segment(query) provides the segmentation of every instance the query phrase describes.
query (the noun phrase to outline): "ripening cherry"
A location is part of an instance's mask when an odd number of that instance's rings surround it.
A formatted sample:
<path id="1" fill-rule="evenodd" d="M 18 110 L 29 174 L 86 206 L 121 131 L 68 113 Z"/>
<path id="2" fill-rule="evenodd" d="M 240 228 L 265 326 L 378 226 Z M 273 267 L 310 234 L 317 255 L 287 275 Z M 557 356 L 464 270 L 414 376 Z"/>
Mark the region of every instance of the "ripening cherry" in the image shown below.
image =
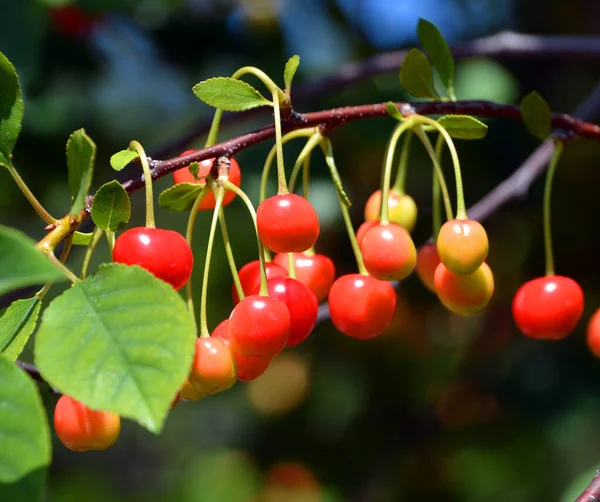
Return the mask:
<path id="1" fill-rule="evenodd" d="M 374 220 L 366 221 L 360 225 L 356 233 L 356 238 L 358 246 L 362 251 L 362 244 L 365 236 L 368 231 L 377 226 L 380 225 L 380 220 Z"/>
<path id="2" fill-rule="evenodd" d="M 448 220 L 441 228 L 437 240 L 437 248 L 440 259 L 448 270 L 457 274 L 469 274 L 475 272 L 481 265 L 487 256 L 489 248 L 487 233 L 481 224 L 474 220 L 462 219 Z"/>
<path id="3" fill-rule="evenodd" d="M 391 322 L 395 313 L 396 301 L 395 291 L 390 283 L 376 279 L 372 277 L 359 274 L 350 274 L 339 277 L 334 283 L 330 291 L 328 301 L 332 322 L 339 331 L 348 336 L 365 340 L 376 337 L 384 331 Z"/>
<path id="4" fill-rule="evenodd" d="M 600 358 L 600 309 L 598 309 L 593 315 L 590 319 L 587 326 L 586 334 L 586 338 L 587 344 L 589 348 L 593 355 Z"/>
<path id="5" fill-rule="evenodd" d="M 427 242 L 418 249 L 417 254 L 416 271 L 419 278 L 426 288 L 435 293 L 434 277 L 435 271 L 440 262 L 440 260 L 435 243 Z"/>
<path id="6" fill-rule="evenodd" d="M 113 261 L 129 265 L 138 265 L 147 270 L 160 279 L 170 284 L 177 290 L 184 286 L 192 273 L 193 265 L 193 253 L 184 237 L 176 231 L 147 227 L 135 227 L 120 234 L 116 240 L 113 250 Z"/>
<path id="7" fill-rule="evenodd" d="M 192 183 L 205 184 L 204 178 L 196 180 L 189 170 L 189 165 L 174 172 L 173 176 L 175 184 L 187 182 Z M 238 163 L 234 158 L 230 158 L 230 162 L 229 181 L 239 187 L 241 184 L 241 171 Z M 211 158 L 199 162 L 199 166 L 198 177 L 205 177 L 209 175 L 213 165 L 215 158 Z M 209 192 L 201 202 L 198 210 L 207 210 L 214 209 L 216 202 L 213 192 Z M 225 194 L 222 205 L 226 207 L 236 196 L 235 192 L 228 190 Z M 195 152 L 195 150 L 186 150 L 179 156 L 181 157 Z"/>
<path id="8" fill-rule="evenodd" d="M 323 254 L 293 253 L 296 279 L 307 286 L 315 295 L 319 303 L 326 298 L 335 278 L 335 267 L 333 261 L 327 256 Z M 285 253 L 281 254 L 276 254 L 273 259 L 273 262 L 289 272 L 288 266 L 289 262 L 288 254 Z"/>
<path id="9" fill-rule="evenodd" d="M 245 296 L 251 294 L 260 284 L 260 260 L 255 260 L 244 265 L 238 272 L 238 276 Z M 287 269 L 273 262 L 265 262 L 265 270 L 267 279 L 278 277 L 284 277 L 288 275 Z M 232 297 L 234 305 L 237 305 L 240 301 L 234 283 L 232 286 Z"/>
<path id="10" fill-rule="evenodd" d="M 320 228 L 317 214 L 313 207 L 308 200 L 296 194 L 289 193 L 270 197 L 261 202 L 257 210 L 257 225 L 258 235 L 267 248 L 277 253 L 296 252 L 302 252 L 312 247 L 319 236 Z"/>
<path id="11" fill-rule="evenodd" d="M 187 378 L 183 384 L 180 390 L 179 394 L 179 398 L 191 401 L 198 401 L 203 399 L 206 395 L 195 388 Z"/>
<path id="12" fill-rule="evenodd" d="M 400 280 L 406 277 L 414 270 L 416 262 L 416 249 L 409 233 L 404 227 L 394 223 L 377 225 L 368 231 L 363 238 L 361 248 L 365 267 L 372 276 L 380 280 Z"/>
<path id="13" fill-rule="evenodd" d="M 208 395 L 226 390 L 233 386 L 237 378 L 237 370 L 235 358 L 232 350 L 229 344 L 223 340 L 212 336 L 205 338 L 198 338 L 196 341 L 196 347 L 195 354 L 188 380 L 199 392 Z"/>
<path id="14" fill-rule="evenodd" d="M 517 326 L 522 333 L 532 338 L 557 340 L 565 337 L 575 328 L 583 312 L 584 302 L 583 291 L 577 282 L 565 276 L 553 275 L 541 277 L 528 281 L 519 288 L 514 297 L 512 307 L 513 317 Z"/>
<path id="15" fill-rule="evenodd" d="M 408 232 L 412 231 L 416 223 L 417 217 L 417 206 L 413 198 L 409 195 L 400 193 L 391 188 L 389 192 L 388 201 L 388 213 L 389 221 L 397 224 L 405 228 Z M 377 190 L 368 198 L 364 211 L 364 217 L 365 221 L 370 221 L 379 219 L 381 210 L 382 194 L 382 190 Z"/>
<path id="16" fill-rule="evenodd" d="M 435 289 L 440 300 L 447 309 L 457 314 L 467 316 L 475 313 L 486 307 L 490 300 L 494 292 L 494 281 L 492 271 L 484 261 L 476 271 L 470 274 L 456 274 L 447 269 L 445 265 L 441 262 L 437 267 L 434 276 L 434 281 Z"/>
<path id="17" fill-rule="evenodd" d="M 69 450 L 80 452 L 91 450 L 104 450 L 113 444 L 119 436 L 121 427 L 119 415 L 113 412 L 99 411 L 92 410 L 83 403 L 63 394 L 57 402 L 54 412 L 54 425 L 58 438 Z"/>

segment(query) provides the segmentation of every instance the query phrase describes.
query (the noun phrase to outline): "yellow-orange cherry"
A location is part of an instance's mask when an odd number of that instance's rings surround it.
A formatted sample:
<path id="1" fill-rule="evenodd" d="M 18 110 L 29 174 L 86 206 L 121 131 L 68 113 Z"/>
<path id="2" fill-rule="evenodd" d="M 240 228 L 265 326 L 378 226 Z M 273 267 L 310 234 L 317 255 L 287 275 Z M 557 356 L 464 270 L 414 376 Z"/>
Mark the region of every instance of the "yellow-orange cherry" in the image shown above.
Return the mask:
<path id="1" fill-rule="evenodd" d="M 486 231 L 480 223 L 474 220 L 466 219 L 455 219 L 447 221 L 441 228 L 437 240 L 437 250 L 441 261 L 449 271 L 458 274 L 470 274 L 476 271 L 482 264 L 487 256 L 489 248 L 489 243 Z"/>
<path id="2" fill-rule="evenodd" d="M 388 203 L 388 213 L 389 221 L 397 224 L 403 227 L 410 233 L 416 224 L 418 211 L 417 206 L 413 198 L 406 194 L 402 194 L 392 188 L 389 190 Z M 381 210 L 382 196 L 382 190 L 377 190 L 368 199 L 364 209 L 364 217 L 365 221 L 370 221 L 379 219 Z"/>
<path id="3" fill-rule="evenodd" d="M 434 276 L 434 284 L 438 297 L 444 306 L 449 310 L 457 314 L 467 316 L 475 313 L 486 307 L 494 293 L 494 280 L 492 272 L 489 266 L 484 261 L 476 271 L 470 274 L 457 274 L 451 271 L 441 262 L 436 269 Z"/>

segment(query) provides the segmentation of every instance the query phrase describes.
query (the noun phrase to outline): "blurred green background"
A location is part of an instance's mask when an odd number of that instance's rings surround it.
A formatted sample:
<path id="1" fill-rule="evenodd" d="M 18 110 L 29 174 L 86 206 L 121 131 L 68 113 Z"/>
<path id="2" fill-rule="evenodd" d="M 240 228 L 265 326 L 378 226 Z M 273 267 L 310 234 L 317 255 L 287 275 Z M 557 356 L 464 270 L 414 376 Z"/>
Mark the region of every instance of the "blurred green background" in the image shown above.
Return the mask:
<path id="1" fill-rule="evenodd" d="M 544 273 L 541 221 L 542 183 L 538 179 L 526 199 L 508 204 L 486 222 L 497 293 L 484 313 L 466 319 L 451 315 L 412 277 L 400 287 L 396 321 L 384 335 L 368 343 L 348 339 L 325 323 L 302 346 L 280 355 L 262 378 L 199 402 L 178 403 L 158 438 L 126 420 L 119 441 L 107 451 L 79 454 L 68 451 L 54 438 L 54 460 L 50 470 L 48 500 L 55 502 L 97 502 L 417 501 L 480 502 L 573 501 L 600 465 L 600 364 L 587 350 L 584 339 L 585 323 L 600 303 L 597 263 L 600 246 L 597 229 L 600 144 L 584 140 L 568 145 L 557 174 L 553 202 L 553 227 L 557 272 L 575 278 L 586 291 L 586 310 L 577 330 L 562 342 L 547 343 L 525 339 L 514 327 L 509 306 L 520 283 Z M 95 188 L 115 175 L 108 165 L 109 156 L 137 138 L 148 151 L 175 157 L 187 147 L 202 147 L 204 137 L 165 151 L 213 113 L 192 95 L 191 86 L 204 78 L 229 75 L 242 65 L 257 65 L 279 82 L 286 59 L 297 52 L 302 58 L 296 84 L 333 73 L 340 65 L 386 50 L 413 45 L 419 16 L 435 22 L 452 43 L 508 29 L 541 34 L 600 34 L 600 6 L 596 0 L 114 0 L 2 0 L 0 48 L 15 64 L 23 87 L 26 121 L 13 158 L 24 179 L 52 214 L 63 215 L 69 206 L 64 147 L 70 132 L 83 126 L 99 147 Z M 506 60 L 501 63 L 473 57 L 458 63 L 456 88 L 459 98 L 482 98 L 515 104 L 529 91 L 538 90 L 556 111 L 570 112 L 597 83 L 600 73 L 597 60 Z M 467 202 L 472 204 L 512 172 L 537 145 L 519 122 L 489 121 L 490 131 L 485 141 L 459 143 Z M 376 186 L 392 119 L 377 119 L 340 127 L 332 136 L 337 161 L 351 199 L 354 222 L 360 224 L 364 202 Z M 311 198 L 321 216 L 322 232 L 316 249 L 333 257 L 340 274 L 356 269 L 324 162 L 315 155 Z M 295 105 L 301 111 L 353 104 L 406 99 L 395 72 L 308 97 Z M 431 227 L 431 167 L 421 148 L 413 148 L 407 187 L 421 208 L 414 241 L 427 240 Z M 44 233 L 43 227 L 6 172 L 0 174 L 0 223 L 19 227 L 37 239 Z M 231 312 L 231 278 L 221 252 L 213 257 L 209 321 L 212 328 Z M 257 256 L 245 208 L 236 202 L 227 209 L 238 266 Z M 247 149 L 237 157 L 243 171 L 243 188 L 256 200 L 260 170 L 271 143 Z M 221 128 L 221 140 L 266 124 L 271 117 L 259 114 Z M 158 210 L 157 224 L 184 231 L 187 216 Z M 195 243 L 196 263 L 203 263 L 208 215 L 201 215 Z M 135 194 L 133 224 L 143 223 L 143 194 Z M 295 143 L 285 149 L 289 166 L 301 147 Z M 110 258 L 103 243 L 91 268 Z M 51 416 L 56 398 L 41 388 Z M 155 183 L 157 193 L 173 184 L 169 176 Z M 75 271 L 81 263 L 82 252 L 72 253 Z"/>

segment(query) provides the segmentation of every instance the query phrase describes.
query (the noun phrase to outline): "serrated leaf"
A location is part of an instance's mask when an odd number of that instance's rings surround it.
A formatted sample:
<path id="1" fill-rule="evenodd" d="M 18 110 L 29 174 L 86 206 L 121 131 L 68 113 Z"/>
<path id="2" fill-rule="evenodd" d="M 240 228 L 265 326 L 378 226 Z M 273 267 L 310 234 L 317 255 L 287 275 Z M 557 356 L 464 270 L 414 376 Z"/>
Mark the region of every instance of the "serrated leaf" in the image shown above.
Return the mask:
<path id="1" fill-rule="evenodd" d="M 299 66 L 300 60 L 300 55 L 295 55 L 290 57 L 286 63 L 284 71 L 284 78 L 285 88 L 290 91 L 292 82 L 296 72 Z"/>
<path id="2" fill-rule="evenodd" d="M 35 242 L 24 234 L 17 230 L 9 227 L 0 226 L 0 295 L 28 286 L 39 285 L 52 281 L 64 280 L 66 278 L 61 270 L 56 266 L 40 251 L 35 248 Z"/>
<path id="3" fill-rule="evenodd" d="M 67 163 L 69 175 L 69 186 L 73 201 L 70 214 L 76 214 L 85 208 L 85 200 L 88 194 L 91 184 L 96 153 L 96 145 L 87 135 L 84 129 L 80 129 L 71 134 L 67 143 Z"/>
<path id="4" fill-rule="evenodd" d="M 403 62 L 400 71 L 400 80 L 405 90 L 415 97 L 421 97 L 436 98 L 438 95 L 434 88 L 433 79 L 433 74 L 431 65 L 425 54 L 417 49 L 411 49 L 408 53 Z"/>
<path id="5" fill-rule="evenodd" d="M 13 362 L 0 355 L 0 424 L 0 483 L 12 483 L 22 478 L 33 471 L 49 464 L 51 455 L 50 433 L 46 414 L 36 386 L 26 373 Z"/>
<path id="6" fill-rule="evenodd" d="M 33 298 L 17 300 L 12 303 L 8 308 L 0 310 L 0 351 L 4 356 L 13 361 L 17 359 L 35 328 L 41 304 L 39 297 L 35 296 Z"/>
<path id="7" fill-rule="evenodd" d="M 165 209 L 176 211 L 189 211 L 202 190 L 205 184 L 195 183 L 179 183 L 162 192 L 159 196 L 158 201 L 160 206 Z"/>
<path id="8" fill-rule="evenodd" d="M 421 44 L 429 56 L 432 63 L 439 75 L 441 83 L 448 89 L 451 90 L 453 86 L 454 72 L 454 60 L 449 47 L 446 41 L 438 28 L 430 22 L 424 19 L 420 19 L 418 25 L 417 33 Z"/>
<path id="9" fill-rule="evenodd" d="M 198 162 L 194 161 L 189 166 L 189 170 L 192 175 L 197 182 L 198 179 L 198 174 L 200 169 L 200 165 Z"/>
<path id="10" fill-rule="evenodd" d="M 459 139 L 470 140 L 481 139 L 485 137 L 489 126 L 471 116 L 463 115 L 446 115 L 439 118 L 437 122 L 445 128 L 452 138 Z"/>
<path id="11" fill-rule="evenodd" d="M 551 112 L 548 104 L 541 95 L 534 91 L 523 98 L 521 102 L 521 116 L 524 123 L 529 132 L 541 140 L 545 140 L 550 136 L 551 130 Z"/>
<path id="12" fill-rule="evenodd" d="M 389 115 L 395 119 L 399 121 L 403 121 L 403 116 L 398 108 L 395 103 L 391 102 L 387 102 L 386 105 L 386 109 Z"/>
<path id="13" fill-rule="evenodd" d="M 105 231 L 117 231 L 124 227 L 129 221 L 131 214 L 131 206 L 129 197 L 126 191 L 118 181 L 112 180 L 99 188 L 94 197 L 91 210 L 91 217 L 96 226 Z"/>
<path id="14" fill-rule="evenodd" d="M 14 67 L 2 52 L 0 52 L 0 163 L 8 165 L 10 161 L 10 156 L 20 132 L 23 115 L 23 102 L 21 98 L 21 94 L 19 80 Z"/>
<path id="15" fill-rule="evenodd" d="M 93 233 L 84 233 L 76 231 L 75 233 L 74 231 L 72 243 L 74 245 L 86 246 L 90 243 L 92 239 Z"/>
<path id="16" fill-rule="evenodd" d="M 138 151 L 122 150 L 112 155 L 110 159 L 110 164 L 112 168 L 116 171 L 120 171 L 135 159 L 139 157 Z"/>
<path id="17" fill-rule="evenodd" d="M 35 343 L 35 361 L 42 375 L 54 388 L 83 402 L 93 409 L 111 411 L 135 420 L 155 434 L 160 432 L 174 396 L 188 375 L 194 351 L 195 337 L 195 325 L 184 300 L 171 286 L 140 267 L 112 263 L 101 265 L 95 275 L 78 282 L 52 301 L 43 313 Z"/>
<path id="18" fill-rule="evenodd" d="M 271 105 L 271 102 L 261 95 L 260 92 L 247 83 L 236 79 L 225 77 L 216 77 L 200 82 L 193 87 L 194 94 L 201 100 L 210 106 L 227 111 L 234 112 L 242 111 L 262 106 Z"/>

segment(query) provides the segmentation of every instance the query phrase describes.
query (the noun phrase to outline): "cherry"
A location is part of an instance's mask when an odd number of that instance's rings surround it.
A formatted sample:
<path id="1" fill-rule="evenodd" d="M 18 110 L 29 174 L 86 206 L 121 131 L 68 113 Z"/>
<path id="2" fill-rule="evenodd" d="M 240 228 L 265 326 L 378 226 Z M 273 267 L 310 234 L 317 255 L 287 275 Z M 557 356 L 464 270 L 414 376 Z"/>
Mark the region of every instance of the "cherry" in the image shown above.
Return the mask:
<path id="1" fill-rule="evenodd" d="M 307 286 L 295 279 L 287 277 L 276 277 L 268 280 L 268 288 L 270 297 L 279 299 L 285 304 L 289 311 L 290 315 L 291 328 L 286 347 L 289 347 L 297 345 L 304 341 L 311 333 L 314 328 L 316 322 L 318 310 L 318 304 L 316 296 Z M 258 287 L 253 294 L 258 294 Z"/>
<path id="2" fill-rule="evenodd" d="M 259 356 L 265 358 L 271 358 L 280 352 L 285 347 L 290 333 L 291 325 L 289 310 L 283 302 L 275 298 L 259 295 L 250 295 L 239 302 L 234 308 L 230 316 L 228 326 L 228 338 L 231 342 L 233 350 L 237 353 L 244 356 Z"/>
<path id="3" fill-rule="evenodd" d="M 586 338 L 587 344 L 589 348 L 593 355 L 600 358 L 600 308 L 593 314 L 588 323 L 586 333 Z"/>
<path id="4" fill-rule="evenodd" d="M 433 243 L 429 242 L 420 247 L 417 253 L 416 271 L 418 276 L 426 288 L 435 293 L 434 275 L 436 269 L 440 262 L 440 259 L 437 251 L 437 247 Z"/>
<path id="5" fill-rule="evenodd" d="M 403 227 L 410 233 L 414 227 L 417 219 L 417 206 L 414 200 L 411 196 L 405 194 L 401 194 L 392 188 L 389 192 L 388 201 L 388 216 L 390 221 Z M 368 198 L 364 211 L 364 217 L 366 221 L 370 221 L 379 219 L 381 210 L 382 194 L 382 190 L 377 190 Z"/>
<path id="6" fill-rule="evenodd" d="M 391 322 L 395 313 L 396 297 L 394 290 L 390 283 L 378 280 L 373 277 L 359 274 L 350 274 L 339 277 L 334 283 L 330 291 L 328 301 L 332 322 L 339 331 L 348 336 L 365 340 L 375 337 L 383 332 Z"/>
<path id="7" fill-rule="evenodd" d="M 232 387 L 237 378 L 237 373 L 236 362 L 230 344 L 219 338 L 210 337 L 196 339 L 196 347 L 195 354 L 188 380 L 201 394 L 208 395 L 223 391 Z"/>
<path id="8" fill-rule="evenodd" d="M 469 274 L 475 272 L 484 261 L 487 256 L 489 247 L 488 238 L 485 230 L 481 224 L 475 220 L 461 219 L 448 220 L 441 228 L 437 240 L 437 249 L 440 258 L 448 270 L 457 274 Z"/>
<path id="9" fill-rule="evenodd" d="M 584 305 L 584 298 L 582 290 L 576 281 L 564 276 L 554 275 L 541 277 L 528 281 L 519 288 L 514 297 L 512 305 L 513 317 L 519 330 L 528 337 L 553 340 L 562 339 L 574 329 L 582 314 Z"/>
<path id="10" fill-rule="evenodd" d="M 258 235 L 267 248 L 277 253 L 294 252 L 302 252 L 312 247 L 318 238 L 320 229 L 318 217 L 316 212 L 308 200 L 296 194 L 288 193 L 267 198 L 259 206 L 257 210 L 257 223 Z"/>
<path id="11" fill-rule="evenodd" d="M 238 275 L 243 291 L 246 296 L 252 293 L 260 284 L 260 260 L 256 260 L 246 264 L 239 270 Z M 265 270 L 267 279 L 268 279 L 280 276 L 284 277 L 288 275 L 287 269 L 273 262 L 265 262 Z M 234 283 L 232 287 L 232 297 L 234 305 L 238 304 L 240 300 Z"/>
<path id="12" fill-rule="evenodd" d="M 452 272 L 441 262 L 437 267 L 434 276 L 434 281 L 435 289 L 442 304 L 449 310 L 457 314 L 467 316 L 475 313 L 483 309 L 489 302 L 494 292 L 494 281 L 492 271 L 484 261 L 476 271 L 470 274 L 457 274 Z"/>
<path id="13" fill-rule="evenodd" d="M 356 238 L 358 246 L 362 251 L 362 244 L 365 236 L 368 231 L 377 226 L 380 225 L 380 220 L 372 220 L 364 222 L 360 225 L 356 233 Z"/>
<path id="14" fill-rule="evenodd" d="M 173 176 L 175 184 L 187 182 L 188 183 L 196 183 L 204 185 L 205 183 L 204 179 L 196 180 L 189 170 L 189 165 L 174 172 Z M 241 171 L 238 163 L 234 158 L 230 158 L 230 162 L 229 181 L 239 187 L 241 184 Z M 211 158 L 199 162 L 199 166 L 198 177 L 205 177 L 209 175 L 213 165 L 215 158 Z M 201 210 L 207 210 L 214 209 L 216 202 L 212 191 L 205 196 L 198 209 Z M 226 207 L 235 197 L 236 193 L 230 190 L 225 193 L 222 205 Z M 179 156 L 181 157 L 195 152 L 195 150 L 186 150 Z"/>
<path id="15" fill-rule="evenodd" d="M 97 411 L 92 410 L 83 403 L 63 394 L 57 402 L 54 412 L 54 425 L 58 438 L 69 450 L 80 452 L 91 450 L 104 450 L 113 444 L 119 436 L 121 427 L 119 415 L 113 412 Z"/>
<path id="16" fill-rule="evenodd" d="M 207 395 L 199 391 L 194 387 L 188 379 L 186 379 L 183 384 L 179 394 L 180 399 L 185 399 L 191 401 L 199 401 Z"/>
<path id="17" fill-rule="evenodd" d="M 296 279 L 310 288 L 315 295 L 319 303 L 326 298 L 335 278 L 335 267 L 332 260 L 324 254 L 293 253 Z M 275 255 L 273 259 L 273 263 L 277 264 L 289 272 L 288 265 L 289 265 L 288 254 L 284 253 Z"/>
<path id="18" fill-rule="evenodd" d="M 183 236 L 177 232 L 171 230 L 145 227 L 136 227 L 123 232 L 116 240 L 113 251 L 113 261 L 129 265 L 138 265 L 150 272 L 160 279 L 170 284 L 177 290 L 183 287 L 190 277 L 193 267 L 193 254 L 188 244 Z"/>
<path id="19" fill-rule="evenodd" d="M 99 16 L 95 14 L 89 14 L 80 8 L 73 5 L 63 5 L 58 7 L 48 8 L 53 26 L 64 36 L 75 39 L 85 38 L 91 31 Z"/>
<path id="20" fill-rule="evenodd" d="M 399 280 L 408 276 L 415 269 L 416 259 L 416 249 L 408 231 L 403 227 L 394 223 L 377 225 L 370 229 L 363 238 L 361 248 L 365 267 L 370 274 L 377 279 L 384 280 Z"/>

